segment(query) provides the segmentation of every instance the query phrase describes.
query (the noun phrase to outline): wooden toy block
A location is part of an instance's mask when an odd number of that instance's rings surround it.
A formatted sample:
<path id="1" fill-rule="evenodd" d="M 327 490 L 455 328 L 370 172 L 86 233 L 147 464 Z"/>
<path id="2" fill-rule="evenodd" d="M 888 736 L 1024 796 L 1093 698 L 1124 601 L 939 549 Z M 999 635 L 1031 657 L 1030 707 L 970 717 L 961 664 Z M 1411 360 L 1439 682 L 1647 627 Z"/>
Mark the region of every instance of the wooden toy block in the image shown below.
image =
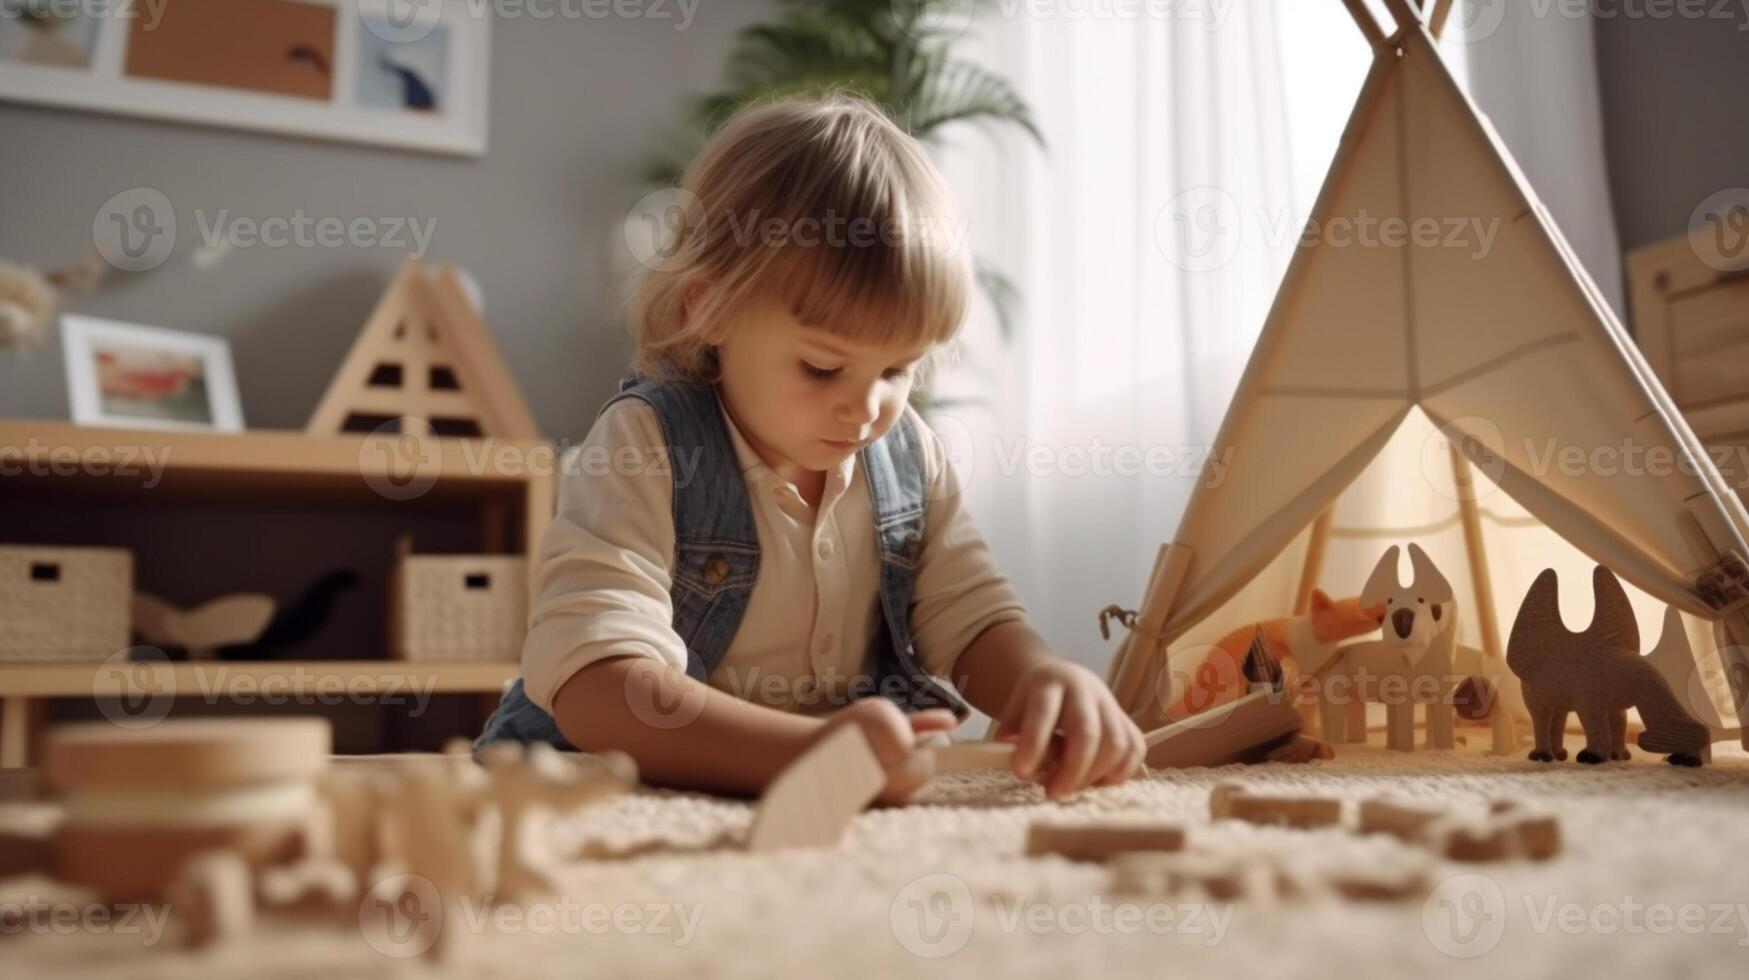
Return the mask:
<path id="1" fill-rule="evenodd" d="M 94 889 L 108 901 L 143 901 L 160 897 L 187 860 L 205 851 L 224 850 L 257 867 L 295 858 L 318 802 L 312 780 L 325 764 L 330 742 L 328 721 L 318 718 L 256 719 L 208 719 L 168 720 L 146 729 L 125 729 L 105 723 L 65 725 L 52 731 L 46 743 L 45 777 L 58 796 L 65 817 L 54 834 L 55 874 L 62 880 Z"/>
<path id="2" fill-rule="evenodd" d="M 187 860 L 164 896 L 172 911 L 182 923 L 184 943 L 197 947 L 243 939 L 252 931 L 255 912 L 250 866 L 241 855 L 229 850 L 203 852 Z"/>
<path id="3" fill-rule="evenodd" d="M 979 769 L 1010 769 L 1016 745 L 1010 742 L 976 742 L 956 742 L 934 750 L 934 764 L 937 772 L 945 771 Z"/>
<path id="4" fill-rule="evenodd" d="M 1362 834 L 1377 833 L 1388 834 L 1406 842 L 1415 842 L 1421 840 L 1429 826 L 1443 818 L 1444 814 L 1438 811 L 1382 799 L 1368 799 L 1359 803 L 1357 829 Z"/>
<path id="5" fill-rule="evenodd" d="M 1514 824 L 1499 820 L 1472 821 L 1451 819 L 1434 823 L 1427 830 L 1428 843 L 1436 852 L 1451 860 L 1468 863 L 1488 863 L 1510 860 L 1520 855 L 1520 837 Z"/>
<path id="6" fill-rule="evenodd" d="M 1305 829 L 1339 825 L 1342 818 L 1342 805 L 1339 799 L 1308 797 L 1265 796 L 1251 795 L 1235 783 L 1221 783 L 1210 793 L 1210 812 L 1213 819 L 1235 819 L 1259 825 L 1279 825 Z"/>
<path id="7" fill-rule="evenodd" d="M 795 848 L 836 846 L 852 818 L 878 797 L 886 782 L 886 775 L 859 727 L 846 724 L 812 746 L 773 780 L 760 800 L 747 838 L 746 849 L 756 853 Z"/>
<path id="8" fill-rule="evenodd" d="M 1550 859 L 1559 853 L 1561 842 L 1558 820 L 1552 816 L 1523 814 L 1508 812 L 1477 820 L 1450 819 L 1434 823 L 1427 829 L 1426 838 L 1430 848 L 1452 860 L 1470 863 L 1498 862 L 1523 858 L 1540 861 Z"/>
<path id="9" fill-rule="evenodd" d="M 1140 851 L 1171 852 L 1182 850 L 1185 840 L 1184 829 L 1177 824 L 1162 822 L 1065 823 L 1041 821 L 1029 825 L 1025 854 L 1032 855 L 1054 854 L 1076 861 L 1101 862 L 1115 854 Z"/>
<path id="10" fill-rule="evenodd" d="M 1671 763 L 1697 766 L 1712 741 L 1712 730 L 1692 717 L 1653 662 L 1640 655 L 1638 625 L 1626 594 L 1612 572 L 1600 565 L 1593 572 L 1594 610 L 1592 623 L 1583 633 L 1572 633 L 1561 621 L 1558 599 L 1558 578 L 1554 569 L 1545 569 L 1531 586 L 1517 613 L 1508 642 L 1507 666 L 1521 679 L 1536 742 L 1529 757 L 1534 761 L 1555 761 L 1568 714 L 1577 713 L 1585 734 L 1586 748 L 1576 755 L 1578 761 L 1591 764 L 1630 758 L 1626 745 L 1626 711 L 1637 707 L 1647 727 L 1637 740 L 1642 749 L 1668 755 Z"/>
<path id="11" fill-rule="evenodd" d="M 310 857 L 288 865 L 263 867 L 257 871 L 255 879 L 257 904 L 262 908 L 285 912 L 353 912 L 352 904 L 357 897 L 358 881 L 348 866 L 333 857 Z"/>
<path id="12" fill-rule="evenodd" d="M 1112 888 L 1115 893 L 1160 898 L 1172 897 L 1193 889 L 1202 891 L 1211 900 L 1223 902 L 1239 900 L 1268 901 L 1288 893 L 1288 881 L 1271 862 L 1258 856 L 1202 852 L 1165 853 L 1155 852 L 1117 852 L 1105 862 L 1112 873 Z"/>
<path id="13" fill-rule="evenodd" d="M 1325 872 L 1322 876 L 1323 884 L 1344 898 L 1355 901 L 1397 901 L 1425 896 L 1430 889 L 1430 872 L 1425 859 L 1402 859 L 1361 866 L 1346 866 Z"/>

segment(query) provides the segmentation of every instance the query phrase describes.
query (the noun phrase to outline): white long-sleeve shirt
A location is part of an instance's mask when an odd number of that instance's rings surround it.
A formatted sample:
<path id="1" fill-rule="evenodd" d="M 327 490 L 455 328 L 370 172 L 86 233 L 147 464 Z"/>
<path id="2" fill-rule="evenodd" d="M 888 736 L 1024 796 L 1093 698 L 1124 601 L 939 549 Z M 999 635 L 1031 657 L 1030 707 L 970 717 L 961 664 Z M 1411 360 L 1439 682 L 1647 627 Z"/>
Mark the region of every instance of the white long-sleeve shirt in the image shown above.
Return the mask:
<path id="1" fill-rule="evenodd" d="M 666 440 L 654 409 L 638 398 L 621 399 L 601 414 L 562 475 L 557 514 L 540 543 L 522 670 L 527 697 L 549 712 L 559 687 L 578 670 L 598 660 L 629 655 L 659 658 L 684 671 L 688 651 L 671 626 L 670 571 L 676 541 Z M 842 684 L 863 670 L 882 613 L 878 594 L 880 569 L 872 509 L 860 462 L 854 454 L 829 473 L 817 512 L 760 458 L 725 410 L 723 414 L 746 486 L 761 548 L 761 562 L 744 617 L 709 684 L 748 700 L 785 710 L 820 713 L 842 705 Z M 1025 617 L 1025 608 L 962 505 L 959 483 L 938 436 L 917 420 L 925 435 L 927 491 L 925 534 L 913 596 L 911 627 L 918 656 L 929 673 L 950 678 L 960 653 L 988 626 Z"/>

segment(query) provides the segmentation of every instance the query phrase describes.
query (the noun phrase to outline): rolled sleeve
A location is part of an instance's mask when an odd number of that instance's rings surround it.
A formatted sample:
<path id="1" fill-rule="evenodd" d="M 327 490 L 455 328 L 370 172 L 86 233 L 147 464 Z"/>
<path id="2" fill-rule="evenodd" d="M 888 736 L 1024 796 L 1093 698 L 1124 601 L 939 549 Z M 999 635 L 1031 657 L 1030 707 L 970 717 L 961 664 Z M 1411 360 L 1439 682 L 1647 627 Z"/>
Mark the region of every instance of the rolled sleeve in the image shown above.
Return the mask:
<path id="1" fill-rule="evenodd" d="M 582 445 L 565 457 L 556 515 L 541 539 L 532 585 L 534 595 L 521 665 L 526 693 L 532 702 L 550 712 L 556 691 L 577 671 L 599 660 L 628 655 L 658 658 L 684 671 L 687 655 L 684 642 L 672 628 L 671 564 L 675 541 L 672 507 L 672 481 L 662 429 L 653 408 L 639 399 L 623 399 L 602 412 Z"/>
<path id="2" fill-rule="evenodd" d="M 928 486 L 924 538 L 914 590 L 911 614 L 912 636 L 925 669 L 934 675 L 951 678 L 959 656 L 984 629 L 1002 622 L 1026 619 L 1026 608 L 1008 578 L 1001 573 L 988 546 L 963 505 L 962 486 L 938 435 L 923 424 Z"/>

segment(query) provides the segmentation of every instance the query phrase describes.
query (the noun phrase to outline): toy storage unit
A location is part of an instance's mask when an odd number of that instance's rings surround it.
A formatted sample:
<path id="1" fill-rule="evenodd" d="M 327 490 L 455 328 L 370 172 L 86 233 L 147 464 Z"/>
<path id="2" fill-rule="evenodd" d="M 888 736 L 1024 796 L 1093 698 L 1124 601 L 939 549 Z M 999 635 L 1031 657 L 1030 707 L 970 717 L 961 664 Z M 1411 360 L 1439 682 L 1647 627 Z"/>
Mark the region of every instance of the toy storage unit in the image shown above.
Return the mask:
<path id="1" fill-rule="evenodd" d="M 65 663 L 100 662 L 130 646 L 130 602 L 133 591 L 133 556 L 128 550 L 93 547 L 0 546 L 0 663 Z"/>
<path id="2" fill-rule="evenodd" d="M 398 544 L 390 598 L 391 650 L 396 659 L 424 661 L 519 661 L 528 615 L 527 560 L 520 556 L 486 555 L 412 555 L 410 542 L 403 538 Z"/>
<path id="3" fill-rule="evenodd" d="M 334 691 L 343 689 L 355 735 L 382 726 L 390 736 L 409 720 L 406 713 L 352 702 L 406 703 L 410 692 L 474 697 L 476 710 L 448 711 L 440 722 L 416 721 L 432 732 L 449 725 L 455 735 L 475 733 L 516 673 L 526 599 L 505 597 L 499 583 L 522 584 L 554 507 L 552 445 L 537 439 L 475 439 L 263 431 L 232 433 L 137 430 L 0 418 L 0 541 L 29 546 L 0 552 L 0 585 L 0 770 L 34 763 L 52 702 L 124 699 L 129 705 L 168 691 L 244 706 L 264 704 L 263 690 L 327 711 Z M 263 538 L 283 543 L 299 527 L 298 551 L 250 555 L 249 560 L 299 564 L 278 579 L 307 582 L 335 567 L 356 567 L 373 611 L 344 636 L 309 644 L 287 658 L 218 661 L 106 660 L 131 644 L 130 599 L 148 570 L 173 569 L 171 595 L 210 594 L 211 585 L 192 591 L 187 582 L 238 584 L 206 577 L 186 562 L 211 559 L 184 539 L 209 507 L 218 526 L 235 530 L 249 514 L 271 515 L 275 524 Z M 434 549 L 490 556 L 487 612 L 468 612 L 470 635 L 443 626 L 442 614 L 401 634 L 408 640 L 391 648 L 395 538 L 413 532 L 436 535 Z M 149 481 L 145 467 L 117 465 L 123 459 L 162 461 Z M 328 535 L 369 533 L 369 548 Z M 43 520 L 74 535 L 42 539 Z M 65 470 L 65 458 L 107 463 Z M 428 635 L 440 640 L 430 652 L 412 647 Z M 102 556 L 104 572 L 85 566 Z"/>

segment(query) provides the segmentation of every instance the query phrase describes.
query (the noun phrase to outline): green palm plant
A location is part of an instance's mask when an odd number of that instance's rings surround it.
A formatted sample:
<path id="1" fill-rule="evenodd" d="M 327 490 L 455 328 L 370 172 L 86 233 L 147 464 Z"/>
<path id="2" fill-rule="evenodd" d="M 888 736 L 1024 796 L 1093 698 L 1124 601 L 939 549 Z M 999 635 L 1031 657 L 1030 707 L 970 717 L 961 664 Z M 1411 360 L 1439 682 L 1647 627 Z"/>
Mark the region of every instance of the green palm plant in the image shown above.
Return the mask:
<path id="1" fill-rule="evenodd" d="M 721 88 L 689 101 L 679 125 L 664 136 L 665 147 L 644 167 L 645 180 L 659 186 L 677 186 L 685 165 L 719 124 L 744 105 L 779 97 L 840 91 L 856 93 L 880 105 L 908 133 L 926 145 L 939 146 L 945 130 L 970 123 L 990 128 L 1019 127 L 1043 150 L 1046 144 L 1028 105 L 1004 77 L 951 53 L 952 44 L 968 21 L 991 0 L 778 0 L 778 13 L 774 20 L 738 30 L 725 64 Z M 990 301 L 1005 340 L 1012 335 L 1021 293 L 1012 281 L 991 263 L 974 260 L 977 285 Z"/>

